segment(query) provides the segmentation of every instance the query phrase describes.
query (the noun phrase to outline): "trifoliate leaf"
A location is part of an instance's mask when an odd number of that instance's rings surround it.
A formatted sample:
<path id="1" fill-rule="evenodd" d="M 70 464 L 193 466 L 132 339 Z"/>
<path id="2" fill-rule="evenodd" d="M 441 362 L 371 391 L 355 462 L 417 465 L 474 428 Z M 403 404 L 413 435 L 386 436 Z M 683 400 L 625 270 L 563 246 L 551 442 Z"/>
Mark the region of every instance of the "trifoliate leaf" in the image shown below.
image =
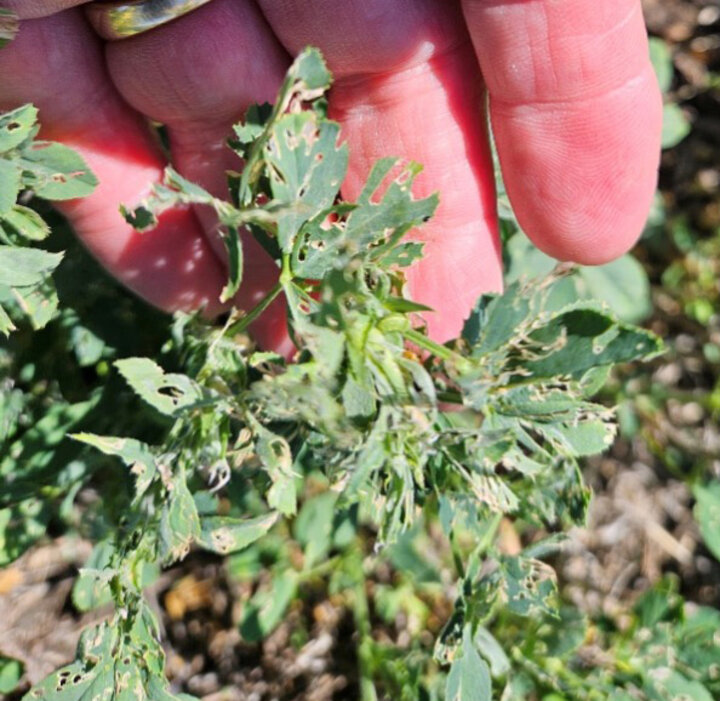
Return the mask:
<path id="1" fill-rule="evenodd" d="M 530 313 L 530 300 L 528 295 L 518 282 L 507 288 L 504 294 L 497 296 L 485 296 L 479 301 L 465 327 L 464 336 L 473 344 L 473 355 L 478 356 L 498 349 L 509 342 L 512 337 L 516 335 L 518 328 L 527 320 Z"/>
<path id="2" fill-rule="evenodd" d="M 385 158 L 376 163 L 356 204 L 352 205 L 342 204 L 329 211 L 322 211 L 304 226 L 294 248 L 292 267 L 294 273 L 302 277 L 317 278 L 330 269 L 344 267 L 355 257 L 390 264 L 398 259 L 393 252 L 401 237 L 412 228 L 420 226 L 431 217 L 437 206 L 437 196 L 416 200 L 412 194 L 412 185 L 420 170 L 418 164 L 410 163 L 402 167 L 392 178 L 391 174 L 398 164 L 397 159 Z M 419 248 L 404 248 L 405 263 L 412 263 Z"/>
<path id="3" fill-rule="evenodd" d="M 297 113 L 306 104 L 311 104 L 313 113 L 317 116 L 324 116 L 325 110 L 320 106 L 320 99 L 330 86 L 331 77 L 321 53 L 315 49 L 305 49 L 295 60 L 289 70 L 278 94 L 276 103 L 270 114 L 266 116 L 264 109 L 249 113 L 250 132 L 235 129 L 240 141 L 240 152 L 246 163 L 239 182 L 238 199 L 242 207 L 249 205 L 255 195 L 258 184 L 266 171 L 264 160 L 267 142 L 277 121 L 288 112 Z M 254 142 L 250 145 L 247 140 L 254 136 Z M 264 124 L 262 130 L 257 129 L 260 123 Z"/>
<path id="4" fill-rule="evenodd" d="M 650 698 L 678 700 L 689 701 L 713 701 L 713 696 L 701 682 L 692 680 L 670 667 L 660 667 L 646 671 L 646 689 Z"/>
<path id="5" fill-rule="evenodd" d="M 109 586 L 109 581 L 113 575 L 113 570 L 109 568 L 113 556 L 117 551 L 110 541 L 100 541 L 93 549 L 80 572 L 80 575 L 73 585 L 72 594 L 73 605 L 81 612 L 86 612 L 112 602 L 112 592 Z"/>

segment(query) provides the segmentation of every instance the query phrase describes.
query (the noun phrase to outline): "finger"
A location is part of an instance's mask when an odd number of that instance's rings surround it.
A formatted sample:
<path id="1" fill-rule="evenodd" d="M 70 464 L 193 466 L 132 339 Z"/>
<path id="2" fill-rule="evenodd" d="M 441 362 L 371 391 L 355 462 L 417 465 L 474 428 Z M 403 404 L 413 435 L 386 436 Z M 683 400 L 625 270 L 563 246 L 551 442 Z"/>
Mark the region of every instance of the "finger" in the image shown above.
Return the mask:
<path id="1" fill-rule="evenodd" d="M 208 4 L 168 24 L 141 35 L 107 45 L 106 54 L 110 75 L 121 94 L 136 110 L 167 126 L 174 165 L 184 176 L 201 185 L 216 196 L 228 199 L 225 170 L 241 168 L 240 162 L 226 144 L 235 123 L 251 103 L 273 101 L 290 59 L 277 41 L 253 2 L 238 0 L 214 0 Z M 242 286 L 235 303 L 247 310 L 255 305 L 274 284 L 278 276 L 277 266 L 253 237 L 245 233 L 243 239 L 245 266 Z M 282 302 L 278 302 L 264 315 L 262 324 L 254 327 L 253 332 L 262 345 L 278 348 L 288 343 Z M 218 254 L 224 255 L 224 246 L 219 237 L 216 217 L 208 208 L 198 207 L 196 212 Z"/>
<path id="2" fill-rule="evenodd" d="M 58 204 L 84 243 L 103 265 L 132 289 L 152 303 L 164 309 L 218 308 L 218 297 L 224 278 L 222 267 L 203 237 L 191 212 L 186 209 L 167 212 L 154 232 L 143 235 L 136 233 L 122 219 L 118 211 L 119 203 L 135 204 L 146 194 L 149 184 L 159 179 L 163 164 L 144 121 L 123 104 L 106 76 L 101 48 L 77 10 L 70 10 L 49 18 L 21 22 L 20 34 L 0 55 L 0 108 L 6 109 L 31 101 L 38 106 L 43 127 L 42 136 L 62 141 L 81 153 L 100 180 L 99 188 L 87 198 Z"/>
<path id="3" fill-rule="evenodd" d="M 656 184 L 660 147 L 661 99 L 650 61 L 639 0 L 528 0 L 463 0 L 465 15 L 490 94 L 491 117 L 507 189 L 522 227 L 544 251 L 555 257 L 590 264 L 607 262 L 630 249 L 643 229 Z"/>
<path id="4" fill-rule="evenodd" d="M 417 196 L 440 190 L 441 203 L 435 219 L 411 236 L 425 240 L 425 258 L 409 270 L 409 286 L 414 298 L 437 310 L 426 316 L 430 333 L 440 341 L 456 336 L 480 293 L 501 288 L 501 265 L 496 223 L 492 170 L 483 117 L 484 87 L 456 4 L 439 0 L 260 0 L 260 5 L 279 38 L 293 54 L 309 43 L 322 48 L 337 79 L 330 96 L 331 113 L 342 122 L 350 148 L 350 172 L 343 192 L 350 198 L 356 196 L 373 162 L 381 156 L 398 156 L 419 161 L 426 168 L 417 183 Z"/>
<path id="5" fill-rule="evenodd" d="M 20 19 L 27 19 L 38 18 L 48 16 L 72 7 L 83 4 L 93 0 L 2 0 L 2 6 L 15 12 Z"/>

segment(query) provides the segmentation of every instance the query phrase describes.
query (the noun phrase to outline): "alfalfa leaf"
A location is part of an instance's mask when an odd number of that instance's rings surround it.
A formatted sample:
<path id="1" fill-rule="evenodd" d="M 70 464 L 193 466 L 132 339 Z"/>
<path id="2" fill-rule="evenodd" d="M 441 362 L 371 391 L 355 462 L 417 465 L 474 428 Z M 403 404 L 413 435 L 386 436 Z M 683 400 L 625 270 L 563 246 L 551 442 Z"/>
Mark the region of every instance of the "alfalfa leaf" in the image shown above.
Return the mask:
<path id="1" fill-rule="evenodd" d="M 266 515 L 250 519 L 241 519 L 218 516 L 210 516 L 201 518 L 201 532 L 197 540 L 198 544 L 208 550 L 224 555 L 236 552 L 247 547 L 266 534 L 277 521 L 278 513 L 271 513 Z"/>
<path id="2" fill-rule="evenodd" d="M 470 626 L 466 626 L 463 635 L 463 641 L 457 656 L 453 661 L 446 683 L 445 697 L 446 701 L 492 701 L 492 685 L 488 665 L 479 655 L 472 640 Z"/>
<path id="3" fill-rule="evenodd" d="M 40 197 L 51 200 L 64 200 L 85 197 L 93 192 L 98 183 L 97 179 L 81 156 L 70 148 L 57 142 L 35 141 L 22 149 L 17 161 L 23 172 L 23 185 L 31 189 Z"/>
<path id="4" fill-rule="evenodd" d="M 139 396 L 161 413 L 172 417 L 204 399 L 202 389 L 190 378 L 181 374 L 167 373 L 158 365 L 148 358 L 129 358 L 116 361 L 115 366 Z"/>

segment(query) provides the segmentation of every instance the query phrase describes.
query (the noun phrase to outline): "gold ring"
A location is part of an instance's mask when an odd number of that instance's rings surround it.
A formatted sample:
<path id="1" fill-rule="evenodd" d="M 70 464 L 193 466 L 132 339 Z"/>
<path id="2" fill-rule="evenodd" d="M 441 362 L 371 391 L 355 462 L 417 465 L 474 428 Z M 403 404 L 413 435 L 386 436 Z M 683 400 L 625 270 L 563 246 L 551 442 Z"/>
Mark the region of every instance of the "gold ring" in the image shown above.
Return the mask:
<path id="1" fill-rule="evenodd" d="M 209 0 L 127 0 L 111 2 L 98 1 L 86 4 L 86 10 L 89 21 L 100 36 L 109 40 L 119 40 L 140 34 L 172 21 L 211 1 Z"/>

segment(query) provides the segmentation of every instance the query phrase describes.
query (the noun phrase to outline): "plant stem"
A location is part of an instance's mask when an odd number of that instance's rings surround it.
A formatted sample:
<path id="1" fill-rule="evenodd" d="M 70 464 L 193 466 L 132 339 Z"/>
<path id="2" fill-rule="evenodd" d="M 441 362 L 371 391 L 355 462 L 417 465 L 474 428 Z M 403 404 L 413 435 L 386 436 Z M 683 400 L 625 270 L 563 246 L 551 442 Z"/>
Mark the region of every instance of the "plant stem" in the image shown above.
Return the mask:
<path id="1" fill-rule="evenodd" d="M 254 308 L 228 329 L 227 333 L 230 335 L 241 333 L 265 311 L 281 292 L 283 288 L 279 281 L 273 287 L 266 295 Z"/>
<path id="2" fill-rule="evenodd" d="M 353 615 L 359 638 L 358 651 L 358 659 L 360 694 L 361 701 L 378 701 L 377 693 L 372 678 L 372 652 L 370 648 L 372 642 L 369 604 L 365 588 L 365 581 L 361 558 L 356 563 L 358 577 L 352 590 L 353 610 Z"/>
<path id="3" fill-rule="evenodd" d="M 457 357 L 462 357 L 447 347 L 433 341 L 426 336 L 412 329 L 405 331 L 404 334 L 408 340 L 439 358 L 447 361 Z"/>

